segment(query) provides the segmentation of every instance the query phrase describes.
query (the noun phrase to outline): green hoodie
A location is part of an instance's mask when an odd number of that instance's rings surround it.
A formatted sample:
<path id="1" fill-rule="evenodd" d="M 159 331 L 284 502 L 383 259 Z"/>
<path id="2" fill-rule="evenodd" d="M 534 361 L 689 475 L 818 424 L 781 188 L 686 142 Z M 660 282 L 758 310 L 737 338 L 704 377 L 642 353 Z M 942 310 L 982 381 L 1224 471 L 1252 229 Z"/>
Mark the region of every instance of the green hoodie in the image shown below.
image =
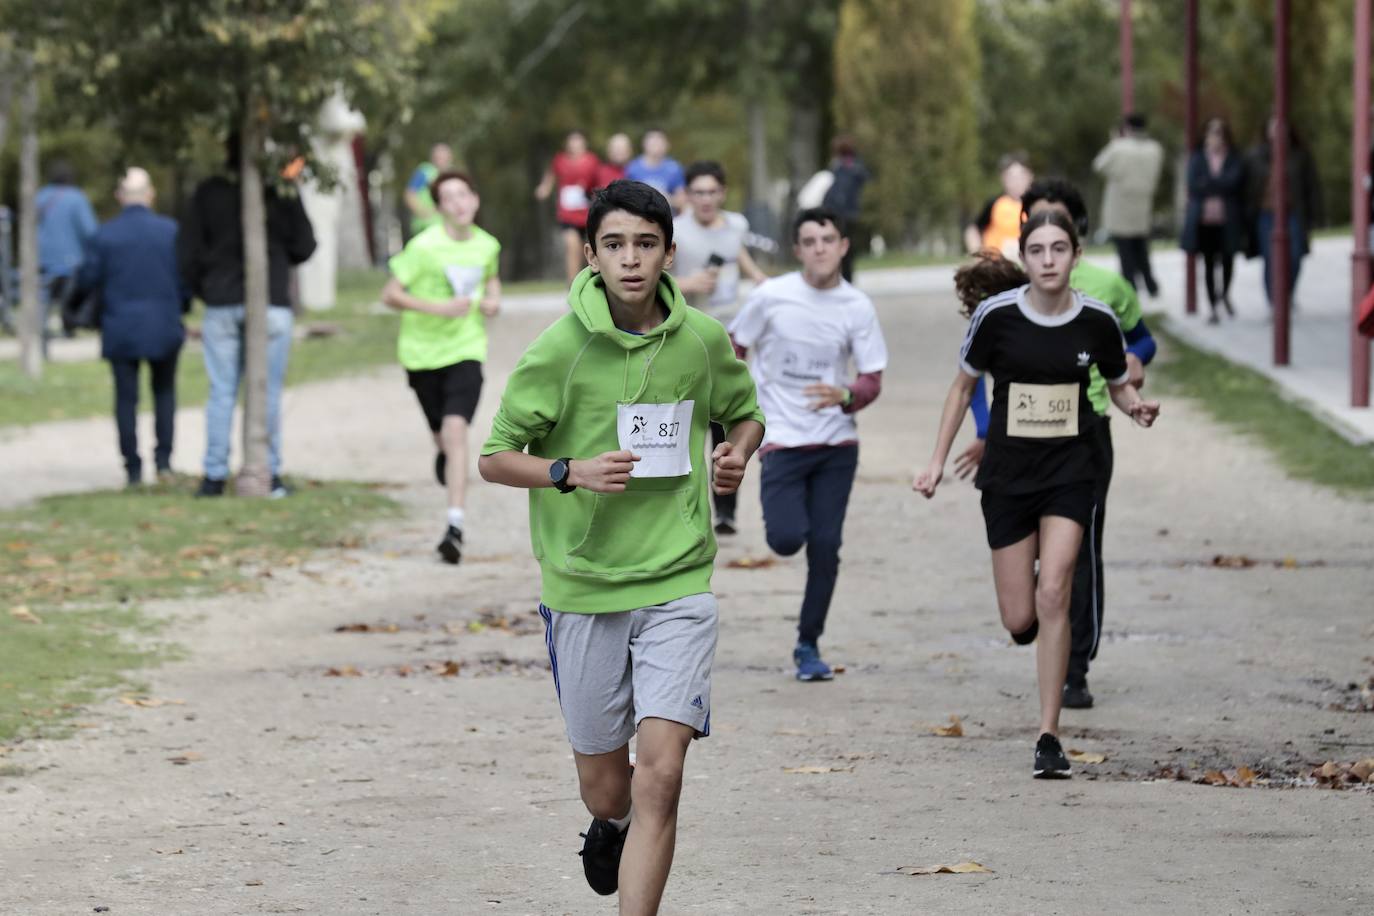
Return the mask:
<path id="1" fill-rule="evenodd" d="M 736 357 L 725 328 L 716 320 L 687 305 L 673 278 L 663 274 L 657 293 L 670 312 L 663 323 L 640 337 L 614 326 L 600 276 L 586 268 L 574 281 L 569 294 L 570 312 L 549 327 L 529 346 L 509 379 L 482 454 L 527 450 L 537 457 L 587 459 L 618 449 L 617 404 L 694 402 L 690 433 L 691 474 L 677 477 L 631 478 L 624 493 L 600 494 L 581 489 L 565 494 L 548 487 L 529 491 L 531 542 L 542 572 L 542 602 L 552 610 L 582 613 L 616 612 L 651 606 L 709 590 L 716 545 L 712 531 L 705 459 L 709 422 L 716 421 L 728 429 L 745 420 L 764 421 L 747 366 Z"/>

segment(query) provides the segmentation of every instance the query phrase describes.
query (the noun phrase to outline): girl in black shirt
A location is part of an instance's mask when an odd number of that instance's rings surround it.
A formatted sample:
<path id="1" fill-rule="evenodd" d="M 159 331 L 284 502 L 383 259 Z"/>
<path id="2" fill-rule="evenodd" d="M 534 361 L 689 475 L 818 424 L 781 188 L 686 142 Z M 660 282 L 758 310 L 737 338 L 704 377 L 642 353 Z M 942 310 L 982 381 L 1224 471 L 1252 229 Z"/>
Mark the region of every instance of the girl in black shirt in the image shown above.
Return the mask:
<path id="1" fill-rule="evenodd" d="M 1158 402 L 1144 401 L 1127 379 L 1124 340 L 1111 308 L 1070 288 L 1069 276 L 1082 252 L 1072 220 L 1058 211 L 1043 211 L 1023 222 L 1019 249 L 1030 283 L 986 298 L 973 313 L 960 356 L 960 369 L 946 397 L 935 450 L 929 465 L 915 476 L 912 488 L 930 499 L 941 481 L 950 448 L 967 411 L 977 379 L 986 371 L 994 376 L 993 401 L 986 452 L 977 477 L 992 556 L 995 585 L 1002 622 L 1020 645 L 1032 642 L 1043 628 L 1036 651 L 1041 713 L 1033 776 L 1050 778 L 1070 776 L 1070 767 L 1056 736 L 1070 646 L 1068 608 L 1072 576 L 1084 529 L 1094 513 L 1094 482 L 1101 458 L 1094 433 L 1098 420 L 1087 398 L 1090 366 L 1096 364 L 1108 383 L 1113 402 L 1142 426 L 1150 427 L 1159 412 Z"/>

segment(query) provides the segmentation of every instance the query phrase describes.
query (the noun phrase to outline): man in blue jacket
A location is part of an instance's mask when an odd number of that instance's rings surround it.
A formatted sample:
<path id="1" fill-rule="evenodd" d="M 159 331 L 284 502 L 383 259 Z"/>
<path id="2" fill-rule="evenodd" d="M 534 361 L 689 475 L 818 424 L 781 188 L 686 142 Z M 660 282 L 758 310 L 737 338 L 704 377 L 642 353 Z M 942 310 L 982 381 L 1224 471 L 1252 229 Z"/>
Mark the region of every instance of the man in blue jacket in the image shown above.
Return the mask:
<path id="1" fill-rule="evenodd" d="M 178 357 L 185 335 L 182 317 L 188 298 L 181 283 L 177 258 L 177 223 L 150 210 L 155 193 L 148 172 L 137 167 L 128 169 L 115 194 L 123 208 L 118 215 L 100 227 L 92 238 L 81 271 L 81 287 L 98 289 L 104 302 L 101 314 L 102 355 L 111 365 L 115 387 L 115 415 L 129 486 L 138 486 L 142 480 L 142 464 L 137 445 L 136 426 L 140 362 L 148 362 L 155 409 L 156 448 L 154 454 L 158 475 L 170 474 L 176 403 L 175 378 Z"/>

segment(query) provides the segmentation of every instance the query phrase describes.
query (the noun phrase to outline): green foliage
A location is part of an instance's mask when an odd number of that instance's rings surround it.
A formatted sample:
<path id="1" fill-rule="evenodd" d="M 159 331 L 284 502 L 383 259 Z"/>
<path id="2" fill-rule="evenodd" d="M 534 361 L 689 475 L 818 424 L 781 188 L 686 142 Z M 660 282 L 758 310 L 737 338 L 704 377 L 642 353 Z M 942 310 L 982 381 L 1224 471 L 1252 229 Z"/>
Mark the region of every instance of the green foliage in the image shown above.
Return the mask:
<path id="1" fill-rule="evenodd" d="M 900 0 L 851 0 L 843 6 L 836 44 L 836 116 L 855 136 L 876 175 L 865 196 L 875 227 L 893 242 L 910 242 L 925 235 L 950 235 L 957 226 L 961 208 L 973 193 L 978 145 L 975 118 L 979 70 L 972 0 L 951 0 L 923 7 L 919 28 L 913 27 L 910 5 Z"/>

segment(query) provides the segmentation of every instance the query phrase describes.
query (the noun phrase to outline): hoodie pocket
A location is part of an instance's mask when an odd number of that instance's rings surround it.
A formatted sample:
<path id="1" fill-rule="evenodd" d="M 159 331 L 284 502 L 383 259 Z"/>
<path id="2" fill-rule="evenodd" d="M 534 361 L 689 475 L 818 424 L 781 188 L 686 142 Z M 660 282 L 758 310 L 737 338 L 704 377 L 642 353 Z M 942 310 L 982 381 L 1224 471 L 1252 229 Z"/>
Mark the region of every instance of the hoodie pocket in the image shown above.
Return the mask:
<path id="1" fill-rule="evenodd" d="M 584 575 L 632 579 L 645 579 L 704 561 L 708 527 L 701 518 L 695 487 L 682 487 L 673 489 L 636 489 L 614 494 L 597 494 L 585 536 L 566 553 L 566 568 L 571 572 Z"/>

